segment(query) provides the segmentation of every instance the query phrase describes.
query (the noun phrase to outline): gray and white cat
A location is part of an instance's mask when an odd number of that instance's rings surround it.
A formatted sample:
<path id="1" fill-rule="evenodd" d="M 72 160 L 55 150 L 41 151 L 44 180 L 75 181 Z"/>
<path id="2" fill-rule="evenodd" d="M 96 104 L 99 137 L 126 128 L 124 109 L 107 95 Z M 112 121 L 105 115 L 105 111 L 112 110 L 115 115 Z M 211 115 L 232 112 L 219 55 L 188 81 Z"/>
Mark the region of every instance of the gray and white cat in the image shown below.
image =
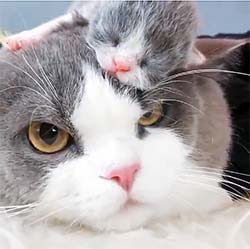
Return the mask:
<path id="1" fill-rule="evenodd" d="M 203 61 L 203 57 L 198 53 L 193 44 L 197 35 L 198 23 L 197 11 L 194 2 L 188 1 L 90 1 L 73 4 L 68 14 L 58 18 L 29 31 L 25 31 L 19 34 L 9 37 L 5 42 L 12 50 L 16 50 L 27 47 L 44 39 L 49 33 L 58 29 L 63 22 L 69 24 L 79 20 L 80 15 L 86 18 L 89 23 L 89 30 L 87 40 L 88 44 L 94 49 L 99 63 L 103 69 L 112 73 L 121 81 L 128 84 L 132 84 L 146 89 L 150 84 L 155 84 L 164 79 L 169 73 L 177 68 L 184 67 L 190 64 L 195 64 Z M 74 15 L 76 10 L 79 15 Z"/>
<path id="2" fill-rule="evenodd" d="M 120 83 L 118 79 L 108 76 L 100 67 L 95 57 L 95 53 L 85 42 L 86 32 L 83 27 L 76 27 L 48 35 L 48 40 L 40 43 L 36 47 L 14 53 L 3 50 L 0 53 L 0 201 L 5 206 L 30 204 L 33 208 L 29 209 L 30 213 L 47 220 L 59 220 L 70 224 L 77 223 L 96 230 L 117 231 L 130 230 L 170 216 L 188 214 L 203 214 L 231 201 L 228 195 L 219 185 L 222 175 L 216 174 L 212 181 L 206 174 L 207 167 L 221 169 L 226 167 L 230 142 L 231 129 L 229 111 L 220 86 L 211 78 L 192 75 L 172 76 L 172 80 L 159 84 L 148 90 L 144 90 Z"/>

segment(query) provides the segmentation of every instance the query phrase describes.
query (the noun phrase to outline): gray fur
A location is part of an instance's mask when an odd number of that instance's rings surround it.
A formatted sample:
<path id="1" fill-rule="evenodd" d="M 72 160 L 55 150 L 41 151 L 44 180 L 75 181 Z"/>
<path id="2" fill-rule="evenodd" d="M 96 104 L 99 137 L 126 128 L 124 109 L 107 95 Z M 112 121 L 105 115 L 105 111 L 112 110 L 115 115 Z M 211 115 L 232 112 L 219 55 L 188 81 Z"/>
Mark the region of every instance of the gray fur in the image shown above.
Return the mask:
<path id="1" fill-rule="evenodd" d="M 92 52 L 84 45 L 85 41 L 82 35 L 82 28 L 77 28 L 74 30 L 60 31 L 51 35 L 49 40 L 41 43 L 41 47 L 14 54 L 2 50 L 0 56 L 0 125 L 0 156 L 1 160 L 0 165 L 0 200 L 6 200 L 10 204 L 26 203 L 37 199 L 37 191 L 41 191 L 40 189 L 49 170 L 54 167 L 59 163 L 67 159 L 81 154 L 83 149 L 77 145 L 78 138 L 68 118 L 72 113 L 80 90 L 79 83 L 83 77 L 81 65 L 83 60 L 87 61 L 91 61 L 92 65 L 96 63 Z M 51 156 L 35 153 L 33 148 L 29 144 L 27 137 L 27 126 L 31 120 L 36 121 L 41 120 L 54 123 L 60 127 L 66 129 L 73 135 L 76 142 L 69 150 Z M 51 85 L 47 81 L 44 75 L 47 75 Z"/>

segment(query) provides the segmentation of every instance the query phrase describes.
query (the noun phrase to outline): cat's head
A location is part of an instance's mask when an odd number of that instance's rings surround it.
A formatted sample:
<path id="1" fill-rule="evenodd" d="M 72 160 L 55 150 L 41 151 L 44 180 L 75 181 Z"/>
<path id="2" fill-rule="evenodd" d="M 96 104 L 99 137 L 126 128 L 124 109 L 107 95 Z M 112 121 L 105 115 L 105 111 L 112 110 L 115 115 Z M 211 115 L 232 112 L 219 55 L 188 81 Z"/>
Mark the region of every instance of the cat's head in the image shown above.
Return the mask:
<path id="1" fill-rule="evenodd" d="M 133 85 L 135 83 L 143 88 L 156 83 L 165 78 L 170 71 L 186 65 L 191 53 L 191 47 L 196 35 L 197 27 L 197 17 L 194 3 L 186 1 L 119 1 L 106 3 L 96 17 L 90 21 L 90 26 L 88 38 L 88 42 L 95 50 L 98 61 L 102 68 L 116 75 L 120 81 Z"/>
<path id="2" fill-rule="evenodd" d="M 214 153 L 212 159 L 213 167 L 225 167 L 229 140 L 229 124 L 227 110 L 222 93 L 216 82 L 201 77 L 187 76 L 177 78 L 146 91 L 120 83 L 117 79 L 108 77 L 97 64 L 93 51 L 89 50 L 80 31 L 76 29 L 51 35 L 49 41 L 41 43 L 37 48 L 13 54 L 2 51 L 0 58 L 0 159 L 0 192 L 1 202 L 11 205 L 34 203 L 34 212 L 43 220 L 56 218 L 70 223 L 79 223 L 98 230 L 127 230 L 144 225 L 152 220 L 186 210 L 193 211 L 193 205 L 199 205 L 201 212 L 213 206 L 221 195 L 217 195 L 209 188 L 192 184 L 195 175 L 190 170 L 201 165 L 210 166 L 210 162 L 207 158 L 210 153 Z M 202 175 L 202 170 L 196 170 L 196 176 Z M 217 93 L 212 104 L 209 100 Z"/>

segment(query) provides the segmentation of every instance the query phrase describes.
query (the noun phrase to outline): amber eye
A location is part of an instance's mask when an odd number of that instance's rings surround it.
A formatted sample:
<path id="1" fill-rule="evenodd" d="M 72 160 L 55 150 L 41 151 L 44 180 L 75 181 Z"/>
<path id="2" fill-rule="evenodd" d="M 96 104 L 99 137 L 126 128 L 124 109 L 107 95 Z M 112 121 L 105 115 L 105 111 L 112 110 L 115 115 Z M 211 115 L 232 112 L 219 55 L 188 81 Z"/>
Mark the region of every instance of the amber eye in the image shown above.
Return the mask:
<path id="1" fill-rule="evenodd" d="M 155 124 L 159 121 L 160 121 L 163 115 L 162 110 L 162 109 L 161 105 L 157 105 L 153 110 L 146 113 L 139 119 L 138 123 L 142 126 L 150 126 Z"/>
<path id="2" fill-rule="evenodd" d="M 34 122 L 30 124 L 28 132 L 28 137 L 30 142 L 34 147 L 35 148 L 41 152 L 46 153 L 54 153 L 59 151 L 63 149 L 67 146 L 70 136 L 67 132 L 59 128 L 52 124 L 48 123 L 46 123 Z"/>

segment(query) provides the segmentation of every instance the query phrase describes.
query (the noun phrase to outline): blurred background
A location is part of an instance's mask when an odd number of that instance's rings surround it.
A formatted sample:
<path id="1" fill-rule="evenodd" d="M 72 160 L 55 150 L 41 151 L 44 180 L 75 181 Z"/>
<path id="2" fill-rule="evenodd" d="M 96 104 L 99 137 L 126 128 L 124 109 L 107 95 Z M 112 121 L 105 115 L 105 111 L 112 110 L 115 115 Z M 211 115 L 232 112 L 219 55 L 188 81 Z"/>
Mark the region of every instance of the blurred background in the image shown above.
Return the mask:
<path id="1" fill-rule="evenodd" d="M 27 2 L 19 1 L 0 1 L 0 28 L 10 31 L 11 33 L 15 33 L 25 29 L 29 29 L 49 20 L 64 13 L 67 9 L 70 3 L 69 1 L 25 1 Z M 227 33 L 236 33 L 245 32 L 250 29 L 250 1 L 198 1 L 198 5 L 202 22 L 200 34 L 213 35 L 220 32 Z"/>

